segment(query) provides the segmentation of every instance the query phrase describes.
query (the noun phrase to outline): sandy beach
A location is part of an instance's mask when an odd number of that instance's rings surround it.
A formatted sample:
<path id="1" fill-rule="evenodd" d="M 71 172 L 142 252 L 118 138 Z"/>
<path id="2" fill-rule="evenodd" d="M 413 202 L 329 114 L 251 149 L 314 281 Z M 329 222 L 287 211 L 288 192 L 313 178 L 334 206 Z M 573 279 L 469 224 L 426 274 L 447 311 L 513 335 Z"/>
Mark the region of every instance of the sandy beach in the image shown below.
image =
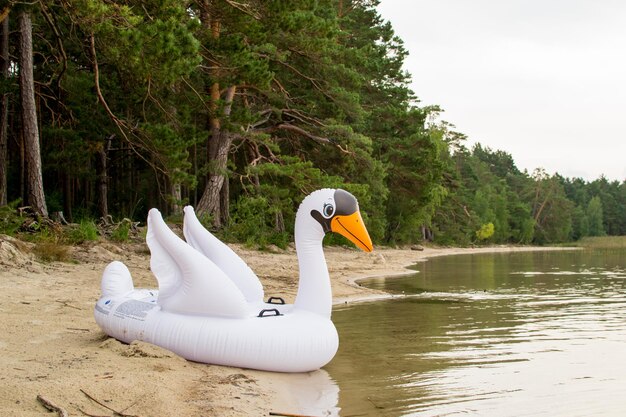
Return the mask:
<path id="1" fill-rule="evenodd" d="M 0 235 L 0 370 L 0 414 L 8 416 L 39 416 L 47 414 L 38 395 L 66 411 L 71 416 L 233 416 L 263 416 L 273 412 L 302 414 L 293 378 L 287 375 L 189 362 L 166 350 L 144 343 L 123 344 L 105 335 L 94 322 L 92 310 L 100 295 L 100 278 L 105 265 L 119 259 L 129 267 L 136 287 L 155 288 L 156 282 L 149 269 L 149 253 L 145 244 L 116 245 L 106 242 L 91 242 L 71 249 L 73 263 L 41 263 L 32 254 L 32 245 Z M 339 247 L 326 247 L 325 251 L 332 282 L 334 303 L 349 303 L 388 297 L 384 293 L 359 286 L 357 281 L 366 277 L 407 273 L 406 267 L 432 257 L 467 253 L 548 250 L 556 248 L 508 247 L 454 248 L 425 248 L 421 250 L 378 248 L 371 254 Z M 266 296 L 280 296 L 293 303 L 297 289 L 298 266 L 294 249 L 261 252 L 233 244 L 233 248 L 262 279 Z M 299 376 L 303 384 L 315 383 L 316 372 Z"/>

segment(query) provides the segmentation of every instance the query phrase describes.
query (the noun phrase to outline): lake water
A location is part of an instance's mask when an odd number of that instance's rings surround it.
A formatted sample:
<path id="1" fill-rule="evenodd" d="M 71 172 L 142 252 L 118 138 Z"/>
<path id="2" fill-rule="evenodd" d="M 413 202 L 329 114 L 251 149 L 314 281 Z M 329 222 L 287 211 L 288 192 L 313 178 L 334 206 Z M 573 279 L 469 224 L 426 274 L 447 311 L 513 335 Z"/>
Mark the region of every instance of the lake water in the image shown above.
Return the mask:
<path id="1" fill-rule="evenodd" d="M 338 403 L 334 410 L 342 416 L 442 416 L 470 415 L 491 416 L 555 416 L 626 415 L 626 250 L 581 250 L 439 257 L 417 265 L 418 273 L 397 278 L 368 280 L 364 285 L 408 296 L 399 299 L 353 305 L 334 309 L 333 318 L 340 335 L 340 349 L 334 360 L 326 368 L 332 384 L 338 388 Z"/>

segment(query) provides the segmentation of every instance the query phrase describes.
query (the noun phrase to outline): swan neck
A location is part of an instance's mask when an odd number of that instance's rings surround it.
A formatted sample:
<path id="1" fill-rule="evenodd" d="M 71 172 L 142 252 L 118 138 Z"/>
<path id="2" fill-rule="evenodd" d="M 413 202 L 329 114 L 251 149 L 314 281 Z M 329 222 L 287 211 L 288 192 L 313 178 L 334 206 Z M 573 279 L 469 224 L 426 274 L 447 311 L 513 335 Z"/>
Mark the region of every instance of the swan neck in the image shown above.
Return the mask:
<path id="1" fill-rule="evenodd" d="M 325 234 L 309 233 L 309 235 L 302 233 L 297 226 L 295 237 L 300 276 L 298 290 L 295 302 L 295 308 L 310 311 L 330 319 L 332 307 L 332 293 L 329 274 L 323 250 L 322 241 Z"/>

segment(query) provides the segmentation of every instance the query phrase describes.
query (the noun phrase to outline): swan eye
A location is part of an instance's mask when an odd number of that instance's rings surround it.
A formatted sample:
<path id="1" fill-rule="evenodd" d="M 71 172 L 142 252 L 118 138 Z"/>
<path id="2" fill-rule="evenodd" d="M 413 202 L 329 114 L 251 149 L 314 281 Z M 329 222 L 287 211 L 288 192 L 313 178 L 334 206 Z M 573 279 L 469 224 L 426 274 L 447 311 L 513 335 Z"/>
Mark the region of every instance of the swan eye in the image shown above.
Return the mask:
<path id="1" fill-rule="evenodd" d="M 327 218 L 331 218 L 334 213 L 335 209 L 333 205 L 329 203 L 325 203 L 327 204 L 324 204 L 322 212 L 324 217 Z"/>

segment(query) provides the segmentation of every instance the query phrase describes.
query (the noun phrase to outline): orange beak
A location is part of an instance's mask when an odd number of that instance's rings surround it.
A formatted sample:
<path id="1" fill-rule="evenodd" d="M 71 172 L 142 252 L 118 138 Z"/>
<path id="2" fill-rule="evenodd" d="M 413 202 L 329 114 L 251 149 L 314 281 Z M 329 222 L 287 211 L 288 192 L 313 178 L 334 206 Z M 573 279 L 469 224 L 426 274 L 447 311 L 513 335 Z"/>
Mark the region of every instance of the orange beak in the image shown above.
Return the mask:
<path id="1" fill-rule="evenodd" d="M 373 245 L 371 239 L 362 219 L 360 212 L 358 211 L 350 215 L 338 215 L 333 218 L 331 222 L 331 231 L 335 232 L 340 234 L 348 239 L 365 252 L 373 252 Z"/>

